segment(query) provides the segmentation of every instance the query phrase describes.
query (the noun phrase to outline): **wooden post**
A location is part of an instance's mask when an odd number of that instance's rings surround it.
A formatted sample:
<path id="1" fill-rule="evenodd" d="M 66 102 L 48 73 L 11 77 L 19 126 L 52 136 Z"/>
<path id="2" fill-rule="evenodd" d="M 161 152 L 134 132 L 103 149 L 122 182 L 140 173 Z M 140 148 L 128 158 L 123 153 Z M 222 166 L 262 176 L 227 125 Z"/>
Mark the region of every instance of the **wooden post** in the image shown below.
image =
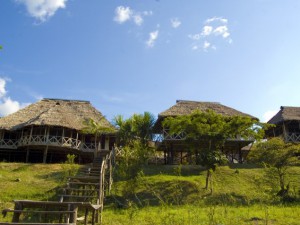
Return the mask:
<path id="1" fill-rule="evenodd" d="M 239 163 L 243 163 L 242 152 L 240 144 L 238 144 L 239 154 Z"/>
<path id="2" fill-rule="evenodd" d="M 50 127 L 46 127 L 46 131 L 45 129 L 46 135 L 46 142 L 48 145 L 49 137 L 49 133 Z"/>
<path id="3" fill-rule="evenodd" d="M 30 152 L 29 147 L 27 147 L 26 152 L 26 163 L 30 162 L 29 161 L 29 156 Z"/>
<path id="4" fill-rule="evenodd" d="M 108 150 L 109 150 L 109 138 L 106 134 L 105 137 L 105 148 L 103 149 Z"/>
<path id="5" fill-rule="evenodd" d="M 31 126 L 30 134 L 29 143 L 33 142 L 32 141 L 32 138 L 33 126 Z"/>
<path id="6" fill-rule="evenodd" d="M 14 212 L 12 220 L 12 222 L 14 222 L 18 223 L 19 222 L 19 218 L 21 214 L 20 212 Z M 22 204 L 20 203 L 15 202 L 15 205 L 14 210 L 22 210 Z"/>
<path id="7" fill-rule="evenodd" d="M 47 144 L 43 154 L 43 163 L 46 163 L 48 150 L 48 146 Z"/>

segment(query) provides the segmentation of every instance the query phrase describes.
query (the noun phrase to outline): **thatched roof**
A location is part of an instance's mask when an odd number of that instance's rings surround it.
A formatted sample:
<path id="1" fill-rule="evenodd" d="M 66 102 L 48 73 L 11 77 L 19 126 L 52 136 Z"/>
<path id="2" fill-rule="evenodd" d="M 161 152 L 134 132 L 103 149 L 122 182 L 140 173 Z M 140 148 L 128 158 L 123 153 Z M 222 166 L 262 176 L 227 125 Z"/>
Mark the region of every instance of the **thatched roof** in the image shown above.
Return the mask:
<path id="1" fill-rule="evenodd" d="M 177 100 L 175 105 L 174 105 L 165 111 L 161 112 L 158 116 L 158 119 L 155 125 L 155 129 L 160 129 L 161 123 L 164 118 L 172 116 L 188 115 L 192 113 L 193 111 L 197 110 L 201 111 L 205 111 L 209 109 L 213 110 L 215 112 L 224 116 L 245 116 L 253 118 L 256 118 L 250 115 L 239 111 L 216 102 L 205 102 L 193 101 L 181 100 Z"/>
<path id="2" fill-rule="evenodd" d="M 232 108 L 228 107 L 216 102 L 201 102 L 195 101 L 177 100 L 175 105 L 163 112 L 159 114 L 159 117 L 177 116 L 182 115 L 186 115 L 190 114 L 194 111 L 196 110 L 203 111 L 210 109 L 219 114 L 226 116 L 233 116 L 238 115 L 243 116 L 254 117 L 248 114 L 246 114 Z"/>
<path id="3" fill-rule="evenodd" d="M 64 127 L 81 131 L 85 127 L 84 122 L 90 118 L 108 128 L 113 126 L 104 118 L 102 114 L 91 105 L 89 101 L 73 100 L 53 99 L 45 98 L 18 111 L 14 113 L 0 119 L 0 129 L 13 130 L 19 129 L 23 127 L 35 125 L 38 126 L 57 126 Z"/>
<path id="4" fill-rule="evenodd" d="M 280 109 L 280 111 L 268 121 L 268 123 L 273 124 L 278 124 L 284 121 L 300 121 L 300 107 L 293 107 L 285 106 L 281 106 Z"/>

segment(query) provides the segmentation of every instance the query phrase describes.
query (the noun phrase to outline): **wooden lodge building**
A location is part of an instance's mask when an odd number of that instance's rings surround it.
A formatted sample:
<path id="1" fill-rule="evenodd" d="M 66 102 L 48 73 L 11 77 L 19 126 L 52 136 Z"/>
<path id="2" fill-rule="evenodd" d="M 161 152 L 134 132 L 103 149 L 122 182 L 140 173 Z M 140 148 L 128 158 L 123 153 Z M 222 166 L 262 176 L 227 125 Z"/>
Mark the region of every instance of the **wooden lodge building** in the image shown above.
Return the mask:
<path id="1" fill-rule="evenodd" d="M 281 106 L 280 111 L 268 121 L 269 124 L 273 124 L 276 126 L 274 127 L 269 129 L 266 133 L 267 138 L 274 137 L 280 137 L 284 139 L 286 143 L 287 142 L 299 143 L 300 141 L 300 107 L 291 107 Z"/>
<path id="2" fill-rule="evenodd" d="M 248 114 L 243 113 L 234 109 L 223 105 L 219 103 L 211 102 L 201 102 L 193 101 L 177 100 L 175 105 L 165 111 L 161 112 L 158 116 L 155 126 L 156 133 L 160 133 L 156 135 L 157 139 L 156 144 L 158 149 L 163 155 L 165 164 L 173 164 L 192 163 L 194 156 L 185 144 L 185 139 L 186 137 L 184 133 L 173 135 L 169 134 L 168 129 L 163 127 L 162 123 L 165 118 L 191 114 L 194 110 L 205 111 L 210 109 L 219 114 L 226 116 L 247 116 L 252 118 L 256 118 Z M 246 140 L 238 137 L 235 139 L 227 140 L 223 149 L 223 151 L 231 162 L 243 162 L 245 158 L 249 152 L 251 144 L 254 140 Z M 209 143 L 203 142 L 201 147 L 207 148 Z"/>
<path id="3" fill-rule="evenodd" d="M 115 133 L 110 133 L 103 134 L 96 138 L 95 135 L 82 132 L 86 125 L 83 123 L 87 120 L 91 119 L 105 127 L 115 129 L 103 116 L 100 112 L 95 109 L 88 101 L 53 99 L 49 99 L 45 98 L 14 113 L 0 119 L 0 160 L 24 162 L 47 162 L 52 163 L 66 161 L 66 154 L 75 154 L 77 162 L 82 163 L 91 162 L 95 154 L 100 150 L 112 150 L 115 140 Z"/>

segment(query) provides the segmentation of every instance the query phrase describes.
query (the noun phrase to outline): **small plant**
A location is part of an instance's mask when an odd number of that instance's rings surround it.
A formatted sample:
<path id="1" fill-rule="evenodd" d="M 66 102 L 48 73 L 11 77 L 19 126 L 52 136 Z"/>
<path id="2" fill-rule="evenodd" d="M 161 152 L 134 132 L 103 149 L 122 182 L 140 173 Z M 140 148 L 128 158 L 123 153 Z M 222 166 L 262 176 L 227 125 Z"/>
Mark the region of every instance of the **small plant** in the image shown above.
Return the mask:
<path id="1" fill-rule="evenodd" d="M 179 165 L 173 168 L 173 171 L 175 175 L 180 176 L 182 175 L 182 164 L 179 164 Z"/>
<path id="2" fill-rule="evenodd" d="M 62 164 L 62 168 L 64 172 L 62 181 L 68 180 L 66 179 L 70 176 L 73 176 L 77 174 L 78 169 L 78 165 L 74 163 L 76 162 L 75 161 L 76 155 L 70 154 L 67 155 L 67 160 Z"/>

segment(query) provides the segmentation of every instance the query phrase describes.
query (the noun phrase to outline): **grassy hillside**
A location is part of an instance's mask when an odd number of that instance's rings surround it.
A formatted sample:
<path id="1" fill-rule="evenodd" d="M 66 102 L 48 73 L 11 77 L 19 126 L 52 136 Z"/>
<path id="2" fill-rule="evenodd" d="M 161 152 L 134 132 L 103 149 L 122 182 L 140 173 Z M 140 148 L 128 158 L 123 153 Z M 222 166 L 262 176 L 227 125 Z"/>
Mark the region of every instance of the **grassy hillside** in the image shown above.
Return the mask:
<path id="1" fill-rule="evenodd" d="M 276 195 L 276 179 L 271 177 L 265 178 L 264 169 L 247 166 L 242 166 L 241 168 L 224 166 L 219 168 L 214 175 L 214 191 L 212 195 L 203 188 L 205 184 L 205 172 L 198 166 L 149 166 L 144 169 L 144 173 L 137 179 L 129 181 L 115 181 L 111 195 L 107 196 L 103 219 L 103 224 L 215 224 L 231 225 L 242 224 L 270 224 L 283 225 L 290 224 L 299 225 L 300 211 L 300 203 L 298 202 L 300 181 L 300 167 L 295 167 L 291 169 L 289 177 L 291 181 L 291 192 L 294 197 L 283 204 Z M 12 200 L 17 199 L 58 200 L 56 193 L 59 186 L 64 184 L 66 175 L 65 165 L 57 164 L 46 164 L 0 163 L 0 210 L 13 206 Z M 8 221 L 6 220 L 0 217 L 0 221 Z"/>

